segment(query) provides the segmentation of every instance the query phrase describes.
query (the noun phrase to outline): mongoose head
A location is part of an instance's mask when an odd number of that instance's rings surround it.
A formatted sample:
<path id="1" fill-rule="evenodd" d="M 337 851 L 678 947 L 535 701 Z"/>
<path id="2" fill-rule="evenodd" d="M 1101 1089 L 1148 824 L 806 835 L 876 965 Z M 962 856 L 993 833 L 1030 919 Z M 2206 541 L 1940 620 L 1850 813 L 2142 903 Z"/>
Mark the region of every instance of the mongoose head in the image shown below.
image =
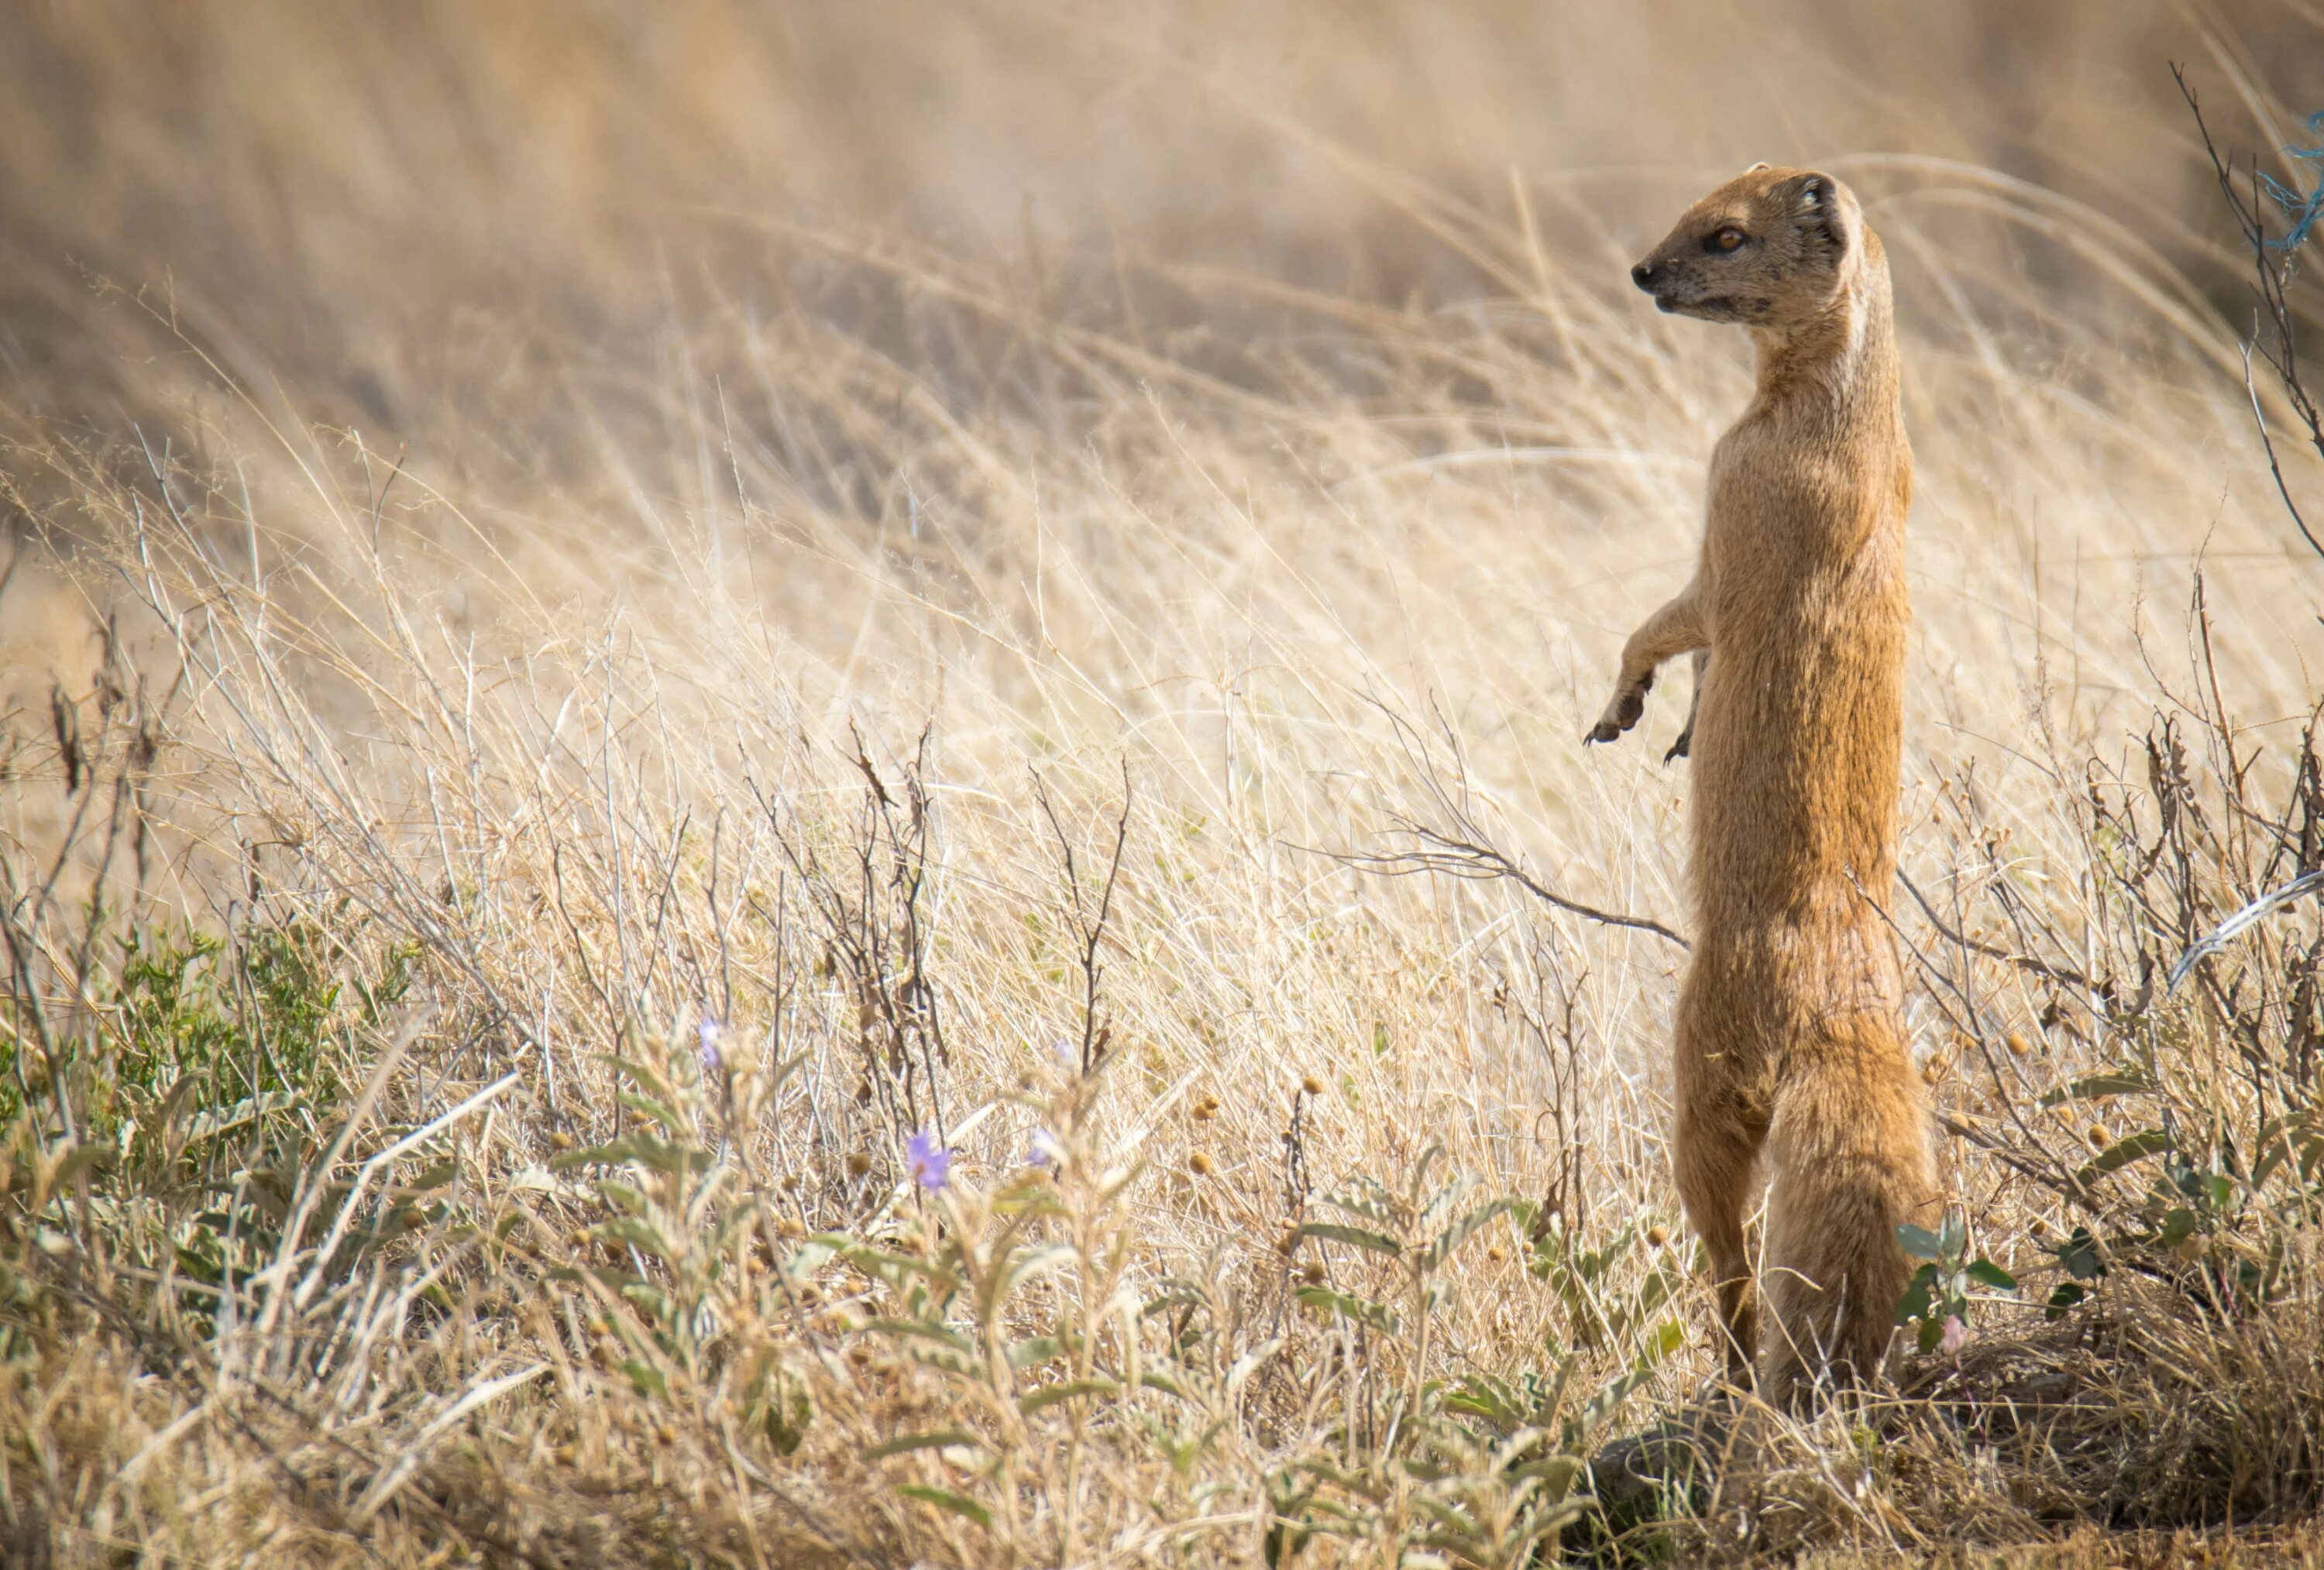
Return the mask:
<path id="1" fill-rule="evenodd" d="M 1821 317 L 1848 290 L 1858 273 L 1868 236 L 1857 200 L 1846 186 L 1820 171 L 1770 167 L 1764 162 L 1713 190 L 1687 211 L 1666 238 L 1631 270 L 1632 280 L 1666 313 L 1781 331 Z"/>

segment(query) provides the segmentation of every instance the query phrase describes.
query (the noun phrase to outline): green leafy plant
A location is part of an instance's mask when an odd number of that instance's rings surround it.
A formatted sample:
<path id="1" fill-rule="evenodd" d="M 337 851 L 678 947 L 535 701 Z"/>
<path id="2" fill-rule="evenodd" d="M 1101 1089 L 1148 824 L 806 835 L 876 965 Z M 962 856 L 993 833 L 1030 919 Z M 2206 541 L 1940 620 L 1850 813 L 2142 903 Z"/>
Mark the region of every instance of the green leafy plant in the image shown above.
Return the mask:
<path id="1" fill-rule="evenodd" d="M 2056 1284 L 2045 1303 L 2045 1318 L 2055 1321 L 2087 1299 L 2089 1289 L 2083 1283 L 2096 1283 L 2107 1273 L 2107 1262 L 2097 1241 L 2087 1226 L 2077 1226 L 2069 1236 L 2051 1249 L 2066 1278 Z"/>
<path id="2" fill-rule="evenodd" d="M 2015 1300 L 2019 1285 L 2014 1276 L 1987 1257 L 1969 1257 L 1967 1222 L 1956 1209 L 1948 1214 L 1939 1232 L 1906 1224 L 1896 1228 L 1898 1242 L 1907 1254 L 1923 1261 L 1897 1305 L 1895 1321 L 1899 1326 L 1916 1326 L 1916 1344 L 1923 1354 L 1940 1349 L 1957 1350 L 1966 1329 L 1971 1302 L 1982 1300 Z"/>
<path id="3" fill-rule="evenodd" d="M 1297 1299 L 1310 1309 L 1344 1315 L 1352 1321 L 1391 1335 L 1410 1323 L 1425 1347 L 1430 1312 L 1439 1301 L 1441 1271 L 1454 1252 L 1495 1217 L 1514 1208 L 1512 1200 L 1495 1199 L 1464 1209 L 1463 1203 L 1479 1187 L 1474 1178 L 1458 1176 L 1427 1193 L 1429 1173 L 1443 1153 L 1434 1144 L 1425 1150 L 1405 1190 L 1400 1193 L 1360 1174 L 1342 1192 L 1319 1197 L 1318 1202 L 1339 1213 L 1344 1220 L 1304 1222 L 1296 1228 L 1298 1237 L 1342 1244 L 1370 1253 L 1393 1266 L 1397 1289 L 1392 1303 L 1318 1284 L 1299 1289 Z"/>
<path id="4" fill-rule="evenodd" d="M 1279 1474 L 1269 1562 L 1283 1563 L 1312 1535 L 1373 1542 L 1398 1564 L 1406 1555 L 1443 1556 L 1458 1564 L 1518 1565 L 1530 1562 L 1593 1508 L 1583 1481 L 1587 1455 L 1607 1422 L 1683 1340 L 1677 1319 L 1660 1316 L 1675 1283 L 1659 1262 L 1626 1291 L 1611 1292 L 1611 1268 L 1637 1242 L 1633 1227 L 1596 1251 L 1577 1249 L 1556 1225 L 1536 1229 L 1536 1207 L 1518 1200 L 1473 1201 L 1476 1181 L 1461 1176 L 1430 1189 L 1431 1149 L 1401 1191 L 1363 1177 L 1322 1200 L 1339 1218 L 1303 1223 L 1301 1239 L 1347 1246 L 1387 1266 L 1395 1290 L 1379 1297 L 1323 1283 L 1301 1288 L 1298 1300 L 1357 1343 L 1394 1357 L 1402 1376 L 1370 1410 Z M 1568 1336 L 1550 1338 L 1548 1371 L 1469 1372 L 1449 1383 L 1431 1376 L 1427 1353 L 1434 1317 L 1450 1292 L 1447 1266 L 1464 1244 L 1505 1215 L 1536 1233 L 1533 1273 L 1555 1284 L 1567 1308 Z M 1609 1350 L 1620 1355 L 1617 1372 L 1591 1387 L 1578 1384 L 1584 1369 Z"/>
<path id="5" fill-rule="evenodd" d="M 1532 1274 L 1556 1295 L 1566 1327 L 1563 1345 L 1553 1341 L 1548 1349 L 1554 1357 L 1563 1357 L 1567 1347 L 1583 1350 L 1650 1344 L 1682 1327 L 1665 1312 L 1683 1280 L 1676 1257 L 1670 1252 L 1664 1227 L 1628 1222 L 1595 1247 L 1585 1245 L 1555 1214 L 1543 1218 L 1528 1205 L 1517 1209 L 1532 1242 L 1528 1265 Z M 1647 1266 L 1628 1288 L 1618 1288 L 1619 1270 L 1643 1245 L 1649 1254 Z"/>
<path id="6" fill-rule="evenodd" d="M 80 909 L 78 1008 L 67 1014 L 52 998 L 21 994 L 0 1015 L 0 1106 L 21 1184 L 5 1184 L 32 1230 L 80 1239 L 147 1283 L 174 1330 L 201 1339 L 216 1329 L 219 1302 L 257 1279 L 279 1279 L 294 1256 L 327 1237 L 329 1257 L 300 1266 L 330 1277 L 447 1214 L 442 1191 L 457 1174 L 437 1152 L 413 1152 L 428 1169 L 374 1186 L 354 1185 L 329 1165 L 356 1152 L 332 1147 L 352 1112 L 344 1068 L 381 1042 L 385 1015 L 409 986 L 415 950 L 392 948 L 372 976 L 354 951 L 304 920 L 253 923 L 229 937 L 187 928 L 138 923 L 108 937 L 106 908 L 95 900 Z M 45 1184 L 33 1176 L 46 1167 L 64 1175 L 64 1187 Z M 363 1002 L 352 1007 L 344 996 L 350 984 Z"/>
<path id="7" fill-rule="evenodd" d="M 2192 1119 L 2151 1062 L 2077 1078 L 2042 1095 L 2046 1108 L 2100 1101 L 2136 1107 L 2148 1125 L 2119 1137 L 2108 1135 L 2072 1179 L 2079 1190 L 2094 1193 L 2102 1180 L 2113 1180 L 2101 1234 L 2082 1226 L 2051 1249 L 2065 1275 L 2047 1302 L 2053 1318 L 2083 1302 L 2115 1260 L 2128 1260 L 2145 1273 L 2168 1276 L 2228 1304 L 2254 1305 L 2273 1296 L 2285 1264 L 2285 1240 L 2324 1196 L 2317 1171 L 2324 1162 L 2324 1136 L 2311 1107 L 2301 1105 L 2263 1121 L 2250 1137 L 2254 1153 L 2246 1160 L 2230 1126 L 2219 1118 Z M 2148 1041 L 2168 1036 L 2162 1025 L 2149 1024 Z"/>

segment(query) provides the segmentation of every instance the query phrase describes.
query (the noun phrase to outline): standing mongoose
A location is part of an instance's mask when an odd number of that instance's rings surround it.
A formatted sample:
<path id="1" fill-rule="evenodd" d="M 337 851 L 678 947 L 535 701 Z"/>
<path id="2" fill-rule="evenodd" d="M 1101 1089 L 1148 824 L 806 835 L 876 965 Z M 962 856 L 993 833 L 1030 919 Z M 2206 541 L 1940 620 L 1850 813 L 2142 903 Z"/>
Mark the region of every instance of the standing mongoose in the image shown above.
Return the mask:
<path id="1" fill-rule="evenodd" d="M 1631 274 L 1664 311 L 1748 327 L 1758 350 L 1756 393 L 1710 460 L 1706 532 L 1694 580 L 1627 640 L 1614 697 L 1585 740 L 1610 741 L 1637 722 L 1660 663 L 1697 650 L 1697 711 L 1685 740 L 1693 760 L 1692 879 L 1697 930 L 1676 1012 L 1674 1152 L 1677 1185 L 1714 1272 L 1734 1377 L 1748 1380 L 1756 1352 L 1761 1392 L 1794 1404 L 1816 1383 L 1847 1384 L 1877 1373 L 1910 1272 L 1895 1227 L 1928 1218 L 1936 1198 L 1922 1091 L 1900 1024 L 1901 972 L 1886 913 L 1897 840 L 1903 662 L 1909 616 L 1902 541 L 1912 482 L 1887 263 L 1851 192 L 1826 173 L 1760 165 L 1701 199 Z M 1743 1224 L 1754 1162 L 1765 1143 L 1772 1173 L 1765 1258 L 1772 1323 L 1763 1345 Z"/>

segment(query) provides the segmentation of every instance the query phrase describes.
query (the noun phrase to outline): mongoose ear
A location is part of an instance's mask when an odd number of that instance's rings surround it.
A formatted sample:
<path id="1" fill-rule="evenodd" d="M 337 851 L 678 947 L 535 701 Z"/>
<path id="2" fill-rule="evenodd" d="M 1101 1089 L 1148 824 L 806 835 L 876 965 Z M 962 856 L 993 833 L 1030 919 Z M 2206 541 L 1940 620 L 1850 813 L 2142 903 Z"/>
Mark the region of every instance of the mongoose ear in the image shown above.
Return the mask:
<path id="1" fill-rule="evenodd" d="M 1754 173 L 1771 169 L 1772 165 L 1764 160 L 1754 163 L 1744 172 L 1748 173 Z"/>
<path id="2" fill-rule="evenodd" d="M 1794 183 L 1796 200 L 1795 213 L 1803 227 L 1829 240 L 1838 252 L 1844 253 L 1851 248 L 1855 206 L 1837 181 L 1827 174 L 1812 170 L 1800 177 Z"/>

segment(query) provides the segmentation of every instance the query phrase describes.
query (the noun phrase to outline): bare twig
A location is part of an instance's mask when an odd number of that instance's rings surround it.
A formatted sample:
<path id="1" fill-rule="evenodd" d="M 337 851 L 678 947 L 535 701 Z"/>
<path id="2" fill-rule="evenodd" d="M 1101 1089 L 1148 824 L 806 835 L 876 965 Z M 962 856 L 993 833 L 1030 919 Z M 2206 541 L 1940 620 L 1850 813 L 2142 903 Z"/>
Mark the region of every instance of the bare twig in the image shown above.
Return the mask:
<path id="1" fill-rule="evenodd" d="M 1386 877 L 1438 873 L 1473 881 L 1509 880 L 1553 908 L 1603 924 L 1648 932 L 1684 950 L 1690 946 L 1685 937 L 1656 920 L 1598 907 L 1560 893 L 1542 882 L 1521 859 L 1497 846 L 1472 810 L 1465 757 L 1449 724 L 1440 713 L 1436 720 L 1452 757 L 1450 783 L 1416 727 L 1384 703 L 1376 703 L 1394 729 L 1404 757 L 1433 811 L 1429 821 L 1390 808 L 1391 835 L 1411 842 L 1379 850 L 1323 852 L 1346 866 Z"/>
<path id="2" fill-rule="evenodd" d="M 1946 940 L 1960 948 L 2006 963 L 2023 971 L 2089 991 L 2093 984 L 2080 971 L 2070 967 L 2058 966 L 2026 955 L 2015 953 L 1969 936 L 1947 924 L 1931 903 L 1900 868 L 1895 880 L 1911 895 L 1932 927 Z"/>
<path id="3" fill-rule="evenodd" d="M 1039 772 L 1031 771 L 1035 798 L 1059 848 L 1070 916 L 1080 951 L 1078 962 L 1084 983 L 1083 1024 L 1079 1055 L 1081 1073 L 1088 1074 L 1104 1050 L 1109 1030 L 1100 1023 L 1098 1006 L 1102 967 L 1099 959 L 1126 846 L 1133 793 L 1126 759 L 1121 764 L 1122 795 L 1105 878 L 1098 895 L 1093 918 L 1085 909 L 1072 839 L 1065 831 Z"/>

